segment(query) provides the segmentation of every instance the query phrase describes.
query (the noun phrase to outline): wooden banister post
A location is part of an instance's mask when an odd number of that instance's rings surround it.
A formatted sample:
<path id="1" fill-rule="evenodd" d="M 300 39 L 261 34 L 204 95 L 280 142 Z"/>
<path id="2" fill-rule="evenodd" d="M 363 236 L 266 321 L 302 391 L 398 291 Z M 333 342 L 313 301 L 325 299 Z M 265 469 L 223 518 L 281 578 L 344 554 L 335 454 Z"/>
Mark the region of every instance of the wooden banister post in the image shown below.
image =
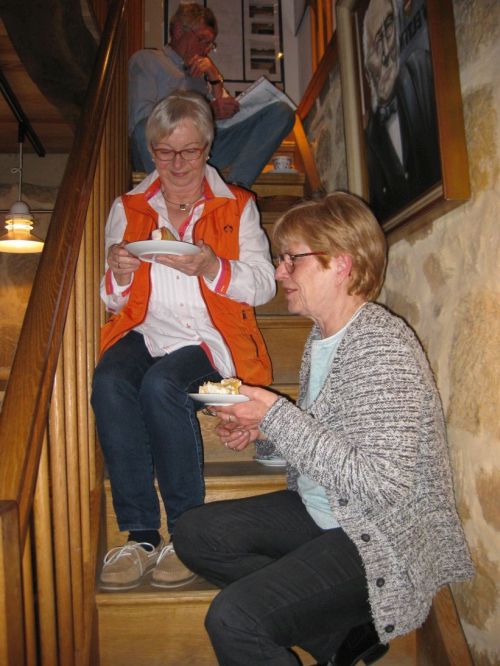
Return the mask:
<path id="1" fill-rule="evenodd" d="M 13 500 L 0 500 L 0 666 L 21 665 L 25 663 L 23 593 L 22 588 L 21 567 L 22 559 L 19 538 L 18 506 Z"/>
<path id="2" fill-rule="evenodd" d="M 323 190 L 312 151 L 308 142 L 300 116 L 297 113 L 295 123 L 293 130 L 296 145 L 306 176 L 309 195 L 320 194 Z"/>

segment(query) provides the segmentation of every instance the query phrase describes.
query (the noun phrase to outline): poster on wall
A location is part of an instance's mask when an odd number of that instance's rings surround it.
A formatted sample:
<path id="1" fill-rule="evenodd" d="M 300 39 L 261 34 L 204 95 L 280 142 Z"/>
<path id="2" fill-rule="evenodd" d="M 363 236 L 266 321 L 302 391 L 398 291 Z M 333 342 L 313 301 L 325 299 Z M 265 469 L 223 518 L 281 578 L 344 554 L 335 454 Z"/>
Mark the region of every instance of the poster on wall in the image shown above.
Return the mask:
<path id="1" fill-rule="evenodd" d="M 414 219 L 432 219 L 465 201 L 469 195 L 468 171 L 452 10 L 449 0 L 340 0 L 337 11 L 349 179 L 350 189 L 366 199 L 387 231 Z M 458 168 L 449 169 L 454 162 Z"/>

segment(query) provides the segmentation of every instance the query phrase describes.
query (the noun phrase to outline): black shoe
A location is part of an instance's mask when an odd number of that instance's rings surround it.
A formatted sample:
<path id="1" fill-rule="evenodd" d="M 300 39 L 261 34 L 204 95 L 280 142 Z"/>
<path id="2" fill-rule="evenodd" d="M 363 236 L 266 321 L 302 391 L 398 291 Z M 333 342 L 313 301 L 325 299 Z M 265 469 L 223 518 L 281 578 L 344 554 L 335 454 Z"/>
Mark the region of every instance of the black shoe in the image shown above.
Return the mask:
<path id="1" fill-rule="evenodd" d="M 356 666 L 359 662 L 363 662 L 368 665 L 376 662 L 387 653 L 390 646 L 380 643 L 378 635 L 372 622 L 351 629 L 345 640 L 343 642 L 334 657 L 329 663 L 333 666 Z"/>

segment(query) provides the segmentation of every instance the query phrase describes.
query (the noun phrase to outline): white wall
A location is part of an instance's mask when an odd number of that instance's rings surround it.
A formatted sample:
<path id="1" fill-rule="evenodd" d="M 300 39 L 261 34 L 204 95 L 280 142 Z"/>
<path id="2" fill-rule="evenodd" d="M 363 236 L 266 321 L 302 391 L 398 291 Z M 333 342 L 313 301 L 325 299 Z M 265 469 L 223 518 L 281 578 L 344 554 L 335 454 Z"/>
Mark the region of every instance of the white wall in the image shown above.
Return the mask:
<path id="1" fill-rule="evenodd" d="M 289 96 L 295 103 L 299 103 L 311 77 L 310 17 L 308 10 L 297 35 L 295 35 L 296 28 L 300 19 L 306 0 L 282 0 L 283 45 L 285 57 L 284 63 L 285 73 L 285 90 Z"/>

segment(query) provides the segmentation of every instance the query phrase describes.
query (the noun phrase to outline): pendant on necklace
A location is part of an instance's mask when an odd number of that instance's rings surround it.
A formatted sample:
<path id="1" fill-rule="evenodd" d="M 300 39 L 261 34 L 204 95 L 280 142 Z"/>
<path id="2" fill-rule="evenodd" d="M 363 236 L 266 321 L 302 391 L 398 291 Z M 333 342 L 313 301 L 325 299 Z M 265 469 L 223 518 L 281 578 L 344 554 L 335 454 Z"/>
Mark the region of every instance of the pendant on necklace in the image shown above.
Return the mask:
<path id="1" fill-rule="evenodd" d="M 188 207 L 188 204 L 184 203 L 180 203 L 179 205 L 179 209 L 182 211 L 186 211 Z"/>

